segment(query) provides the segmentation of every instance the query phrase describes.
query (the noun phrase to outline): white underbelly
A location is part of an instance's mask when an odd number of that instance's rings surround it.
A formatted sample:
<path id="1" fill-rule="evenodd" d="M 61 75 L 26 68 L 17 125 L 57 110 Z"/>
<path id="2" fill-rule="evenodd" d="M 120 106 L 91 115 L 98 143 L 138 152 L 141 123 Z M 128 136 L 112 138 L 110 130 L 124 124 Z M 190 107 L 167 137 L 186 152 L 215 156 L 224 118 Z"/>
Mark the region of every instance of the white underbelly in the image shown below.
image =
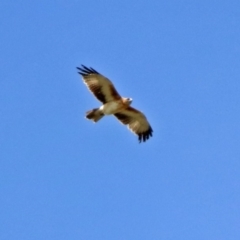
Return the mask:
<path id="1" fill-rule="evenodd" d="M 109 102 L 105 104 L 100 107 L 100 110 L 106 115 L 108 115 L 113 114 L 117 112 L 121 106 L 122 105 L 118 102 Z"/>

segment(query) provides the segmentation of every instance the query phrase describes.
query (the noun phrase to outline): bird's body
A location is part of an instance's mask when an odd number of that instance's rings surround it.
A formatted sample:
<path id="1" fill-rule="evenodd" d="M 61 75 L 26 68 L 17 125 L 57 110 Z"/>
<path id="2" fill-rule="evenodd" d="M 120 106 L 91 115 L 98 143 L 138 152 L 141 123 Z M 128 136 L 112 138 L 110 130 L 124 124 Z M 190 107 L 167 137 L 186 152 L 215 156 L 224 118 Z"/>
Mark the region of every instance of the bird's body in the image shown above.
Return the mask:
<path id="1" fill-rule="evenodd" d="M 120 99 L 120 100 L 108 102 L 101 106 L 100 109 L 103 113 L 105 115 L 111 115 L 116 113 L 120 110 L 126 106 L 123 103 L 122 99 Z"/>
<path id="2" fill-rule="evenodd" d="M 120 121 L 124 124 L 128 126 L 131 131 L 138 135 L 140 142 L 145 141 L 152 136 L 153 131 L 144 114 L 130 106 L 132 102 L 132 98 L 127 98 L 121 97 L 115 88 L 110 80 L 106 78 L 102 75 L 92 68 L 88 68 L 83 65 L 82 64 L 82 68 L 76 68 L 81 71 L 78 73 L 81 74 L 85 83 L 89 89 L 95 96 L 103 105 L 98 108 L 94 108 L 86 113 L 86 118 L 95 122 L 99 121 L 104 115 L 113 115 Z"/>

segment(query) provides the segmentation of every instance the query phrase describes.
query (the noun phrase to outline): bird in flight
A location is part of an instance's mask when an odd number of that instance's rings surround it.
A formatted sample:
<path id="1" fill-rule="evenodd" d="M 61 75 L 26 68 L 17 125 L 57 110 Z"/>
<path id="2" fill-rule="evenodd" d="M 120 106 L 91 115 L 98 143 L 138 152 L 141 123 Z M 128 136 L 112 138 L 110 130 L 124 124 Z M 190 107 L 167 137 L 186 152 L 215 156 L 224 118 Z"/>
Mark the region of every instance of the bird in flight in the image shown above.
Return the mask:
<path id="1" fill-rule="evenodd" d="M 78 72 L 82 77 L 84 82 L 88 88 L 93 94 L 103 105 L 98 108 L 95 108 L 87 112 L 86 113 L 86 118 L 95 122 L 99 121 L 103 116 L 108 115 L 114 115 L 122 124 L 127 125 L 130 130 L 137 135 L 139 142 L 144 142 L 149 139 L 152 135 L 153 131 L 147 119 L 143 113 L 136 109 L 130 106 L 133 100 L 130 98 L 121 97 L 110 80 L 92 68 L 89 68 L 83 65 L 76 68 L 80 71 Z"/>

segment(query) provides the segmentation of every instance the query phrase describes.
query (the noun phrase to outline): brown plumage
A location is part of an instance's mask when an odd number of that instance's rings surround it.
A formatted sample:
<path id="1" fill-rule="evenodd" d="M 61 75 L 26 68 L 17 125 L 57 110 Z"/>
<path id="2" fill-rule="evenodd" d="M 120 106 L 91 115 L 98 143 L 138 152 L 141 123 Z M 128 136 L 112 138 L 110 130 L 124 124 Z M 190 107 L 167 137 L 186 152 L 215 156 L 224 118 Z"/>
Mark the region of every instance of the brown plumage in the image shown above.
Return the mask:
<path id="1" fill-rule="evenodd" d="M 138 138 L 140 142 L 143 141 L 143 142 L 149 139 L 152 135 L 153 130 L 152 129 L 150 125 L 148 123 L 146 118 L 144 114 L 137 110 L 129 106 L 129 107 L 123 110 L 118 113 L 114 114 L 115 117 L 125 125 L 127 125 L 130 130 L 138 135 Z"/>
<path id="2" fill-rule="evenodd" d="M 143 113 L 136 109 L 131 107 L 132 99 L 130 98 L 125 98 L 121 97 L 110 80 L 105 77 L 92 68 L 87 68 L 83 64 L 81 68 L 77 67 L 78 70 L 88 88 L 99 101 L 103 104 L 100 108 L 96 108 L 87 112 L 85 117 L 95 122 L 99 121 L 104 115 L 114 115 L 119 121 L 125 125 L 134 133 L 138 135 L 139 142 L 144 142 L 149 139 L 152 135 L 153 131 L 146 117 Z"/>

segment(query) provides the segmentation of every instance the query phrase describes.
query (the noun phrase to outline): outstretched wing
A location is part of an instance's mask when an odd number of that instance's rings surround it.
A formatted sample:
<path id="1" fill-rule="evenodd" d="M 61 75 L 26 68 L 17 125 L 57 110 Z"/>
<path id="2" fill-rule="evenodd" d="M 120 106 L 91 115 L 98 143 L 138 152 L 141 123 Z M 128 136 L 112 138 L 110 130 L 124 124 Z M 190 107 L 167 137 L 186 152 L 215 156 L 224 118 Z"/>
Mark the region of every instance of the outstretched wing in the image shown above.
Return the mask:
<path id="1" fill-rule="evenodd" d="M 143 141 L 144 142 L 149 139 L 152 135 L 153 131 L 151 127 L 144 114 L 141 112 L 129 106 L 129 107 L 123 110 L 118 113 L 114 114 L 115 117 L 125 125 L 128 125 L 128 128 L 133 132 L 138 135 L 139 142 Z"/>
<path id="2" fill-rule="evenodd" d="M 83 64 L 81 68 L 77 67 L 79 71 L 78 73 L 83 77 L 84 82 L 92 93 L 94 94 L 96 98 L 104 104 L 108 102 L 121 99 L 121 97 L 110 80 L 105 77 L 92 68 L 88 68 L 85 66 Z"/>

